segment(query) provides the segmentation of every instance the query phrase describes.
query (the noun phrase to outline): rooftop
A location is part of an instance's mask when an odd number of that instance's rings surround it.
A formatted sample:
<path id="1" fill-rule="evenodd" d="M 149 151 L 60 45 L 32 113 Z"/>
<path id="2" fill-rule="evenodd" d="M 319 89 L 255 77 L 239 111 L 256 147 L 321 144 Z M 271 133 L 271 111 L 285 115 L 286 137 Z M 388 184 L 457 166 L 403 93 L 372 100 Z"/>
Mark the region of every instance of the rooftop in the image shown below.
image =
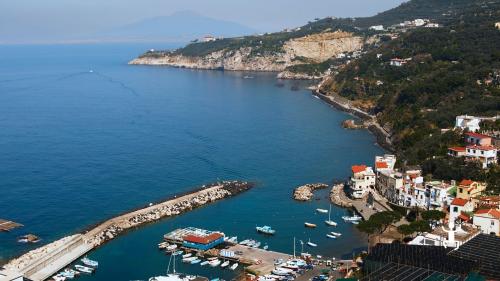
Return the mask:
<path id="1" fill-rule="evenodd" d="M 359 173 L 365 171 L 367 167 L 366 165 L 356 165 L 352 166 L 352 172 L 355 173 Z"/>
<path id="2" fill-rule="evenodd" d="M 460 198 L 454 198 L 452 202 L 451 201 L 451 205 L 460 206 L 465 206 L 468 202 L 468 200 Z"/>
<path id="3" fill-rule="evenodd" d="M 491 138 L 492 137 L 483 134 L 472 132 L 467 132 L 466 135 L 470 137 L 481 139 L 487 138 Z"/>
<path id="4" fill-rule="evenodd" d="M 474 145 L 470 145 L 466 147 L 469 149 L 469 148 L 472 149 L 488 151 L 497 150 L 494 146 L 482 146 Z"/>
<path id="5" fill-rule="evenodd" d="M 475 215 L 483 215 L 487 214 L 495 218 L 500 219 L 500 211 L 496 209 L 482 209 L 475 212 Z"/>

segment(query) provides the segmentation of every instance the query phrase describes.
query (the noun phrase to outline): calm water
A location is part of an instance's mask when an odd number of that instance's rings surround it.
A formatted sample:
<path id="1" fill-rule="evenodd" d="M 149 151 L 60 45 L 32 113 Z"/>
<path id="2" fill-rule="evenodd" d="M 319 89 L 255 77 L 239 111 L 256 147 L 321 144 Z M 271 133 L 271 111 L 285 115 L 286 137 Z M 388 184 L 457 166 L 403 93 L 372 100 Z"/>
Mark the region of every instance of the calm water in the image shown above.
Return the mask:
<path id="1" fill-rule="evenodd" d="M 365 246 L 365 239 L 352 225 L 343 223 L 340 218 L 347 211 L 335 207 L 332 213 L 339 226 L 329 231 L 343 232 L 343 236 L 336 240 L 326 238 L 327 228 L 322 222 L 326 216 L 313 213 L 316 207 L 328 208 L 327 191 L 319 193 L 320 201 L 298 203 L 291 200 L 293 187 L 310 182 L 327 182 L 348 177 L 351 164 L 373 161 L 373 156 L 383 151 L 374 144 L 374 138 L 366 131 L 346 131 L 339 125 L 347 116 L 311 96 L 307 90 L 290 91 L 291 82 L 278 89 L 273 74 L 253 74 L 256 79 L 242 79 L 245 73 L 185 70 L 160 67 L 128 66 L 126 62 L 146 49 L 166 47 L 152 44 L 140 45 L 2 46 L 0 53 L 0 217 L 18 221 L 26 226 L 9 233 L 0 233 L 0 258 L 4 259 L 28 250 L 29 246 L 16 244 L 15 237 L 27 233 L 35 233 L 47 242 L 75 232 L 116 214 L 172 194 L 221 179 L 237 179 L 255 181 L 259 186 L 242 195 L 130 232 L 90 254 L 102 264 L 96 274 L 79 280 L 122 280 L 143 279 L 165 271 L 168 258 L 155 248 L 164 233 L 175 228 L 193 226 L 223 231 L 241 238 L 256 238 L 269 244 L 270 249 L 292 253 L 294 238 L 318 242 L 319 248 L 305 250 L 326 256 L 349 255 L 353 248 Z M 231 277 L 228 272 L 178 264 L 183 272 L 203 274 L 210 277 Z M 255 225 L 269 224 L 278 230 L 276 237 L 266 238 L 255 233 Z M 304 221 L 318 223 L 318 229 L 304 229 Z"/>

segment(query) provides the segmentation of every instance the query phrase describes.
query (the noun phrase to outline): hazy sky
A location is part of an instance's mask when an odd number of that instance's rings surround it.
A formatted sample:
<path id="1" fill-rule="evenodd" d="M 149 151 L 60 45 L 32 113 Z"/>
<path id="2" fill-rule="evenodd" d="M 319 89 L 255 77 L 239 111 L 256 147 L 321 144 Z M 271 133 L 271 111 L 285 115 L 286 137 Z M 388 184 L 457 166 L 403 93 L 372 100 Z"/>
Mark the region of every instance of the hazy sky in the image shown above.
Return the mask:
<path id="1" fill-rule="evenodd" d="M 317 17 L 335 16 L 339 17 L 362 16 L 372 15 L 398 5 L 405 0 L 310 0 L 306 1 L 284 0 L 0 0 L 0 41 L 7 41 L 21 38 L 25 40 L 44 38 L 48 40 L 54 40 L 86 34 L 105 30 L 151 17 L 169 15 L 177 11 L 190 10 L 209 17 L 237 22 L 248 26 L 260 31 L 275 31 L 287 27 L 299 26 Z"/>

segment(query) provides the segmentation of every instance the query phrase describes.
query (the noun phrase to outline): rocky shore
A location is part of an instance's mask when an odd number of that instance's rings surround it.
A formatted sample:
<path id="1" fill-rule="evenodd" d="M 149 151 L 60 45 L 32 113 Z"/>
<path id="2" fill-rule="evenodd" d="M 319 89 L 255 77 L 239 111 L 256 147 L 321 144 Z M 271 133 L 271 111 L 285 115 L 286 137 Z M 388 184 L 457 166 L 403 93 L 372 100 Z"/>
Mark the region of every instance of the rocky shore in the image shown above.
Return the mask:
<path id="1" fill-rule="evenodd" d="M 344 183 L 338 183 L 340 184 L 335 184 L 332 188 L 330 192 L 330 201 L 334 204 L 339 206 L 348 208 L 353 207 L 352 201 L 347 197 L 344 191 Z"/>
<path id="2" fill-rule="evenodd" d="M 323 189 L 328 187 L 328 185 L 326 184 L 320 183 L 316 183 L 314 184 L 307 184 L 296 188 L 293 193 L 293 199 L 297 200 L 298 201 L 308 201 L 312 199 L 314 195 L 313 191 L 319 189 Z"/>

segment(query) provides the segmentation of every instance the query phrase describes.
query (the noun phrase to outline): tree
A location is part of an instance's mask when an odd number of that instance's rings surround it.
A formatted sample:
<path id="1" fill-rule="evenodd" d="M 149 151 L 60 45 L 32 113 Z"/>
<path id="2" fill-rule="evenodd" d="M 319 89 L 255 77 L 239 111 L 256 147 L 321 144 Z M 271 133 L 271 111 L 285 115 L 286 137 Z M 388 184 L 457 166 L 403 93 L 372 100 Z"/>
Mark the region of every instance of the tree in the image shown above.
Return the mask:
<path id="1" fill-rule="evenodd" d="M 411 223 L 410 222 L 410 227 L 413 228 L 414 232 L 421 233 L 425 232 L 429 232 L 432 230 L 428 221 L 422 220 L 418 220 L 420 221 L 415 221 Z"/>
<path id="2" fill-rule="evenodd" d="M 446 214 L 444 212 L 437 210 L 426 210 L 428 211 L 423 211 L 421 214 L 423 220 L 428 221 L 432 223 L 434 223 L 440 220 L 445 218 Z"/>
<path id="3" fill-rule="evenodd" d="M 415 231 L 414 226 L 413 228 L 411 224 L 405 224 L 397 227 L 398 232 L 404 236 L 408 236 L 414 233 Z"/>
<path id="4" fill-rule="evenodd" d="M 381 234 L 386 230 L 388 226 L 398 221 L 402 218 L 402 215 L 396 212 L 392 211 L 382 211 L 384 212 L 379 212 L 372 215 L 368 220 L 360 222 L 357 226 L 359 230 L 367 234 L 368 234 L 368 241 L 370 240 L 370 236 L 374 234 Z"/>

